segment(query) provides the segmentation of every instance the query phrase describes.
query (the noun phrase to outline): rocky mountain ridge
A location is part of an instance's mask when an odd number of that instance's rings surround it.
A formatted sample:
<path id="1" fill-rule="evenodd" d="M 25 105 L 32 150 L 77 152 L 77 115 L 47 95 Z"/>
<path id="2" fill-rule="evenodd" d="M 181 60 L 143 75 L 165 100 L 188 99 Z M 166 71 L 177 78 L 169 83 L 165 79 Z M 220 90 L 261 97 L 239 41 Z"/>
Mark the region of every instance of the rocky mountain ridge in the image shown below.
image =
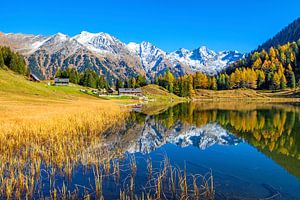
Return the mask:
<path id="1" fill-rule="evenodd" d="M 182 48 L 174 52 L 168 53 L 148 42 L 125 44 L 115 37 L 103 32 L 99 33 L 90 33 L 86 31 L 82 31 L 81 33 L 73 37 L 60 33 L 48 37 L 39 35 L 19 34 L 15 34 L 9 33 L 0 35 L 0 45 L 9 46 L 26 57 L 29 66 L 31 70 L 40 77 L 45 78 L 49 78 L 53 76 L 58 68 L 74 67 L 79 71 L 83 71 L 88 68 L 94 70 L 98 73 L 104 75 L 109 81 L 118 78 L 125 79 L 140 74 L 145 76 L 150 79 L 169 70 L 177 76 L 193 73 L 200 71 L 209 75 L 214 75 L 225 69 L 231 63 L 243 57 L 244 55 L 235 51 L 229 51 L 215 52 L 203 46 L 192 51 Z"/>

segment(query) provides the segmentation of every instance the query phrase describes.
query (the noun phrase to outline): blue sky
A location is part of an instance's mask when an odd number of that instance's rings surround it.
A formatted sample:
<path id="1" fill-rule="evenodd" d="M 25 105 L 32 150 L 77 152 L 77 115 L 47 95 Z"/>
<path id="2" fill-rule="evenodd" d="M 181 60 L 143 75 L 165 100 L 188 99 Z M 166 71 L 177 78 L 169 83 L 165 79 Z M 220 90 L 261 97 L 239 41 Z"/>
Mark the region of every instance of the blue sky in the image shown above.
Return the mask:
<path id="1" fill-rule="evenodd" d="M 204 0 L 104 0 L 86 0 L 82 1 L 74 0 L 45 0 L 41 1 L 37 0 L 13 0 L 1 2 L 0 15 L 0 32 L 27 33 L 50 35 L 60 32 L 73 36 L 84 30 L 91 32 L 106 32 L 115 36 L 122 41 L 127 43 L 133 41 L 137 42 L 148 41 L 152 43 L 166 51 L 172 51 L 181 47 L 192 49 L 205 45 L 214 50 L 238 50 L 242 52 L 247 52 L 253 50 L 260 44 L 272 36 L 299 16 L 300 0 L 294 0 Z"/>

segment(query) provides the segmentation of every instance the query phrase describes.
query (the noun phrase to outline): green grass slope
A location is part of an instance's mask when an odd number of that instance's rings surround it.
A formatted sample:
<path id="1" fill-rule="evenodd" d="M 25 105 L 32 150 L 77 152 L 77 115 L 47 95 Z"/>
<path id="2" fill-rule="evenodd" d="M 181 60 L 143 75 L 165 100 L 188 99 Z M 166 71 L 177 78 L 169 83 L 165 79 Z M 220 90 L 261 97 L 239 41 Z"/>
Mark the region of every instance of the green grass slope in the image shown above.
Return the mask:
<path id="1" fill-rule="evenodd" d="M 60 87 L 48 85 L 48 82 L 41 82 L 39 83 L 30 81 L 25 77 L 8 70 L 4 70 L 0 69 L 0 100 L 24 100 L 22 101 L 30 100 L 41 100 L 39 101 L 46 100 L 67 100 L 84 97 L 85 98 L 94 98 L 90 96 L 82 93 L 79 90 L 84 88 L 76 85 L 64 86 L 58 86 Z"/>

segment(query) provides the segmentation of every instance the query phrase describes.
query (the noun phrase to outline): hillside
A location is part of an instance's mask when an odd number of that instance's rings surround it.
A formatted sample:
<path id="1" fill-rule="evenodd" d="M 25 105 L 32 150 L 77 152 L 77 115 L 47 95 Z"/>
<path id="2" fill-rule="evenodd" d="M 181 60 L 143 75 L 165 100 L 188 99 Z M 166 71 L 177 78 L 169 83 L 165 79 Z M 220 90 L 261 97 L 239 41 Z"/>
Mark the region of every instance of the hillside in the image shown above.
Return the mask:
<path id="1" fill-rule="evenodd" d="M 83 87 L 75 85 L 71 85 L 67 87 L 60 87 L 52 86 L 48 85 L 48 82 L 42 82 L 38 83 L 29 81 L 23 75 L 19 75 L 9 70 L 4 70 L 0 69 L 0 100 L 11 101 L 20 101 L 37 102 L 41 101 L 46 102 L 66 100 L 75 100 L 80 98 L 91 99 L 95 99 L 94 97 L 81 93 L 80 91 Z"/>
<path id="2" fill-rule="evenodd" d="M 226 74 L 221 74 L 218 78 L 218 83 L 222 83 L 221 85 L 221 89 L 225 88 L 225 89 L 248 88 L 252 89 L 269 90 L 282 90 L 288 88 L 295 88 L 300 85 L 300 53 L 299 49 L 300 45 L 300 40 L 296 41 L 276 46 L 277 47 L 272 47 L 268 50 L 256 51 L 248 55 L 248 57 L 240 60 L 233 64 Z"/>
<path id="3" fill-rule="evenodd" d="M 144 95 L 150 98 L 151 99 L 155 99 L 155 101 L 168 101 L 172 102 L 179 101 L 185 101 L 185 98 L 178 97 L 178 96 L 172 93 L 170 93 L 165 89 L 164 88 L 157 85 L 149 84 L 151 85 L 149 85 L 142 87 L 142 91 L 143 95 Z"/>
<path id="4" fill-rule="evenodd" d="M 154 115 L 163 112 L 169 108 L 174 106 L 179 103 L 184 102 L 188 100 L 187 98 L 182 98 L 172 93 L 170 93 L 165 89 L 164 88 L 157 85 L 151 85 L 153 84 L 142 87 L 142 94 L 148 97 L 150 102 L 144 105 L 143 105 L 142 109 L 141 109 L 143 113 L 145 113 L 149 115 Z"/>
<path id="5" fill-rule="evenodd" d="M 80 89 L 87 89 L 78 85 L 72 84 L 66 87 L 62 86 L 59 87 L 47 84 L 51 81 L 43 81 L 39 83 L 29 81 L 25 76 L 17 74 L 13 71 L 0 69 L 0 100 L 11 101 L 34 102 L 47 102 L 68 101 L 72 101 L 81 99 L 92 100 L 102 100 L 100 99 L 80 92 Z M 149 98 L 158 102 L 161 101 L 181 101 L 185 98 L 181 98 L 169 92 L 165 89 L 156 85 L 147 85 L 142 88 L 142 93 Z M 118 98 L 114 98 L 112 99 L 118 100 Z"/>
<path id="6" fill-rule="evenodd" d="M 142 89 L 143 94 L 146 95 L 155 95 L 170 96 L 177 97 L 177 96 L 170 93 L 164 88 L 153 84 L 149 84 L 151 85 L 144 86 Z"/>
<path id="7" fill-rule="evenodd" d="M 274 47 L 278 46 L 276 45 L 281 45 L 285 44 L 289 42 L 298 41 L 296 40 L 300 39 L 300 18 L 298 18 L 286 27 L 283 29 L 272 38 L 267 41 L 258 47 L 258 51 L 260 51 L 263 49 L 267 50 L 273 46 Z"/>

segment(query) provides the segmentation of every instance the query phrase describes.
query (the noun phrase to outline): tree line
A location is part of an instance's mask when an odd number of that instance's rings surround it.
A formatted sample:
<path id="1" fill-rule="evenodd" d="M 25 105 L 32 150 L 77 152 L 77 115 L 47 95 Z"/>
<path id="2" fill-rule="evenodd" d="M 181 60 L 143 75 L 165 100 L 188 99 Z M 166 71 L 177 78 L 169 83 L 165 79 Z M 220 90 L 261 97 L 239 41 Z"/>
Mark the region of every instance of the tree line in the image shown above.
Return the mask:
<path id="1" fill-rule="evenodd" d="M 165 88 L 170 92 L 182 97 L 192 96 L 195 94 L 195 90 L 200 89 L 218 90 L 222 90 L 242 88 L 246 88 L 257 89 L 257 85 L 263 85 L 265 78 L 263 71 L 259 70 L 255 70 L 248 68 L 237 68 L 234 72 L 229 75 L 227 73 L 223 73 L 219 75 L 210 77 L 200 72 L 196 72 L 195 74 L 185 75 L 176 79 L 170 71 L 166 72 L 163 76 L 161 75 L 156 79 L 155 84 L 156 84 Z"/>
<path id="2" fill-rule="evenodd" d="M 116 78 L 111 86 L 109 83 L 103 75 L 98 75 L 94 70 L 88 69 L 81 73 L 80 73 L 74 68 L 70 67 L 64 70 L 60 69 L 59 67 L 55 75 L 56 78 L 69 78 L 69 82 L 87 87 L 89 87 L 99 89 L 107 89 L 111 87 L 115 87 L 117 91 L 120 88 L 134 88 L 141 87 L 147 85 L 147 82 L 145 77 L 141 75 L 124 80 Z"/>
<path id="3" fill-rule="evenodd" d="M 55 75 L 56 78 L 69 78 L 69 81 L 72 83 L 88 87 L 102 89 L 107 88 L 105 89 L 109 88 L 109 85 L 104 76 L 100 76 L 94 71 L 90 69 L 85 70 L 83 73 L 79 73 L 75 68 L 71 67 L 67 68 L 68 69 L 63 70 L 60 68 L 59 67 Z"/>
<path id="4" fill-rule="evenodd" d="M 115 85 L 116 89 L 121 88 L 137 88 L 145 86 L 148 84 L 146 77 L 141 75 L 136 76 L 138 77 L 132 77 L 124 80 L 120 79 L 116 79 Z"/>
<path id="5" fill-rule="evenodd" d="M 300 72 L 300 68 L 299 64 L 300 58 L 299 50 L 300 40 L 296 42 L 288 43 L 280 46 L 280 45 L 275 48 L 271 47 L 268 51 L 264 50 L 250 54 L 247 58 L 242 59 L 233 64 L 228 70 L 230 74 L 230 81 L 236 82 L 232 86 L 236 86 L 236 83 L 241 79 L 247 82 L 252 82 L 251 86 L 246 86 L 246 88 L 259 89 L 265 89 L 276 90 L 288 88 L 296 88 L 298 79 L 298 86 L 299 84 Z M 240 74 L 240 70 L 248 70 L 248 74 L 247 72 L 246 75 L 251 76 L 249 73 L 252 73 L 253 80 L 249 80 L 245 76 Z M 237 84 L 239 88 L 240 87 L 244 87 L 244 85 L 240 86 Z"/>
<path id="6" fill-rule="evenodd" d="M 200 72 L 197 72 L 194 74 L 185 75 L 177 78 L 175 78 L 173 74 L 169 71 L 163 74 L 165 75 L 160 75 L 156 78 L 154 83 L 165 88 L 166 89 L 170 92 L 182 97 L 185 97 L 194 95 L 196 89 L 206 89 L 217 90 L 218 86 L 216 77 L 210 77 Z"/>
<path id="7" fill-rule="evenodd" d="M 14 52 L 8 47 L 0 47 L 0 68 L 5 69 L 9 69 L 19 74 L 26 75 L 28 75 L 30 72 L 29 68 L 27 67 L 25 59 L 20 55 L 19 54 Z"/>

